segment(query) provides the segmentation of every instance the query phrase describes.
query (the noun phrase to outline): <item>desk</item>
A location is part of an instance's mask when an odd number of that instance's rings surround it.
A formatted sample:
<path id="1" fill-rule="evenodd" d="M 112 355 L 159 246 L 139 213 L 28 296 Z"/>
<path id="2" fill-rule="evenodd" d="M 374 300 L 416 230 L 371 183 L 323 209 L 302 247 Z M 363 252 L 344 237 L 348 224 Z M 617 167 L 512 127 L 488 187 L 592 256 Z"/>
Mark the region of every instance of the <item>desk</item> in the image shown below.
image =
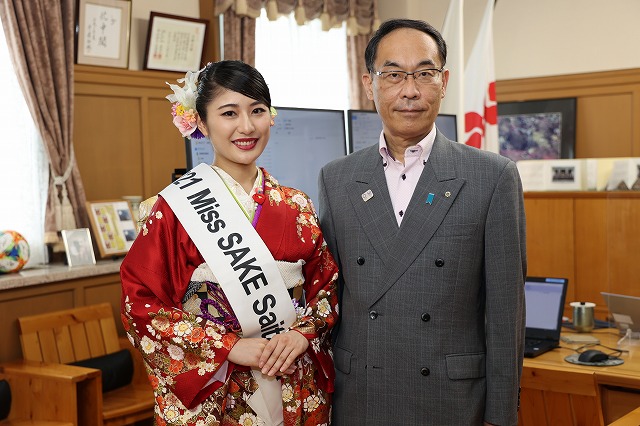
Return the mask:
<path id="1" fill-rule="evenodd" d="M 560 347 L 534 358 L 525 358 L 524 365 L 532 369 L 549 370 L 574 370 L 593 372 L 600 390 L 600 395 L 604 420 L 605 424 L 609 424 L 640 406 L 640 346 L 626 345 L 620 349 L 628 349 L 629 353 L 624 353 L 620 356 L 624 361 L 623 365 L 608 367 L 597 367 L 577 365 L 566 362 L 563 358 L 574 353 L 574 349 L 579 348 L 581 344 L 570 344 L 560 341 Z M 589 333 L 599 339 L 601 344 L 610 348 L 616 348 L 616 344 L 620 337 L 616 329 L 600 329 Z M 613 351 L 597 344 L 594 348 L 608 353 Z M 562 334 L 574 334 L 567 332 Z"/>

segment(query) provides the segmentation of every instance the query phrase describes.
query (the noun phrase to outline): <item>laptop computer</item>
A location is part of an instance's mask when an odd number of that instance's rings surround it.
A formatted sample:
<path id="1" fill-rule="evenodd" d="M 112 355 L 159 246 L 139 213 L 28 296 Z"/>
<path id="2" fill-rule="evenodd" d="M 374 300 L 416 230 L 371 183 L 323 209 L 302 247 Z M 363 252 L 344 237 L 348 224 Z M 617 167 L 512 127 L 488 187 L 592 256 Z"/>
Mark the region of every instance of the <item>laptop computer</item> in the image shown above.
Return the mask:
<path id="1" fill-rule="evenodd" d="M 534 358 L 559 346 L 562 324 L 562 319 L 568 283 L 568 279 L 562 278 L 540 277 L 526 277 L 525 284 L 526 322 L 524 357 Z"/>
<path id="2" fill-rule="evenodd" d="M 604 299 L 617 327 L 622 335 L 626 334 L 628 329 L 630 329 L 633 338 L 640 338 L 640 297 L 629 296 L 605 292 L 600 292 Z"/>

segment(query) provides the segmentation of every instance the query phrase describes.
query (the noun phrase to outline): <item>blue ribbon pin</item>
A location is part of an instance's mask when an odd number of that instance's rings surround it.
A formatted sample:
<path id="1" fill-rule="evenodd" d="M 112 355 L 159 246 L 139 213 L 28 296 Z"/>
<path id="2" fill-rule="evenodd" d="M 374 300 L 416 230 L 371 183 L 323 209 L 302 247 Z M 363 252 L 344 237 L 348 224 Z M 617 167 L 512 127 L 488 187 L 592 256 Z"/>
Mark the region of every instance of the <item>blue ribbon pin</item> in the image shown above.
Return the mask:
<path id="1" fill-rule="evenodd" d="M 427 198 L 426 203 L 430 205 L 432 204 L 434 198 L 434 194 L 433 193 L 429 193 Z"/>

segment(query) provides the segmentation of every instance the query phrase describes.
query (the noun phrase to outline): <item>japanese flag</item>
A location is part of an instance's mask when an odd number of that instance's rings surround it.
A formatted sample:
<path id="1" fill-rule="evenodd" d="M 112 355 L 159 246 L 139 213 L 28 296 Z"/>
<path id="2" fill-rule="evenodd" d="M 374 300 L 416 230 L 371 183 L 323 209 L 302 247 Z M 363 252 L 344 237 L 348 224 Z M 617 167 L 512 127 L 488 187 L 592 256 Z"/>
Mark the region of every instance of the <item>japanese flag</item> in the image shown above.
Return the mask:
<path id="1" fill-rule="evenodd" d="M 494 0 L 488 0 L 478 35 L 476 39 L 465 69 L 464 89 L 465 131 L 464 142 L 468 145 L 498 153 L 499 151 L 497 124 L 497 107 L 495 87 L 495 80 L 492 25 L 493 17 Z"/>

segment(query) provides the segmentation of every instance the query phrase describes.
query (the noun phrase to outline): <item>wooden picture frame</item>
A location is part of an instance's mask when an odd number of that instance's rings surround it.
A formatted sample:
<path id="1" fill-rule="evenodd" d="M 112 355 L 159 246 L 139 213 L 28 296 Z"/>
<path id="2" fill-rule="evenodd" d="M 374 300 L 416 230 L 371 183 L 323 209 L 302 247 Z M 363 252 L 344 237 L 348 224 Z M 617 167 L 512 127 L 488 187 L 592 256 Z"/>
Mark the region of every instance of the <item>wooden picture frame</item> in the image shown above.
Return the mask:
<path id="1" fill-rule="evenodd" d="M 97 247 L 102 258 L 126 255 L 137 235 L 137 230 L 135 220 L 129 202 L 124 200 L 104 200 L 102 201 L 87 201 L 86 206 Z"/>
<path id="2" fill-rule="evenodd" d="M 574 159 L 575 143 L 576 115 L 576 98 L 556 99 L 498 103 L 498 126 L 500 154 L 515 161 L 534 159 Z"/>
<path id="3" fill-rule="evenodd" d="M 171 71 L 178 72 L 196 71 L 203 67 L 202 60 L 205 49 L 209 21 L 205 20 L 155 12 L 151 12 L 147 36 L 143 68 L 147 70 Z"/>
<path id="4" fill-rule="evenodd" d="M 68 266 L 72 267 L 86 265 L 95 265 L 96 261 L 93 248 L 91 236 L 90 232 L 88 228 L 78 228 L 80 229 L 64 230 L 61 231 L 62 237 L 64 243 L 67 261 Z"/>
<path id="5" fill-rule="evenodd" d="M 81 64 L 123 68 L 128 68 L 130 34 L 131 30 L 131 0 L 78 0 L 77 7 L 76 36 L 76 63 Z"/>

